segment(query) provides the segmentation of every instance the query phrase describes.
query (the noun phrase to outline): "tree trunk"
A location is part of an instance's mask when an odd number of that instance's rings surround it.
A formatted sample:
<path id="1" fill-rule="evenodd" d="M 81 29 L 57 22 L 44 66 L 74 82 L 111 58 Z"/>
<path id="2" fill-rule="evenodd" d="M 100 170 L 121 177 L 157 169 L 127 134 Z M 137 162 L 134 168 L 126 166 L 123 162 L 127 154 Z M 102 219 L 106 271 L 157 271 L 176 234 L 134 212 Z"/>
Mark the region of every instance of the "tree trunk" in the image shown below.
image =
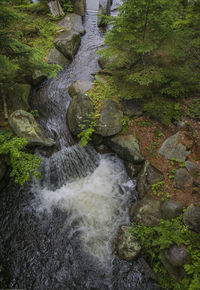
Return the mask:
<path id="1" fill-rule="evenodd" d="M 65 15 L 64 14 L 64 13 L 61 6 L 59 2 L 59 0 L 53 0 L 49 2 L 48 1 L 48 5 L 52 15 L 54 16 L 52 17 L 57 17 Z"/>

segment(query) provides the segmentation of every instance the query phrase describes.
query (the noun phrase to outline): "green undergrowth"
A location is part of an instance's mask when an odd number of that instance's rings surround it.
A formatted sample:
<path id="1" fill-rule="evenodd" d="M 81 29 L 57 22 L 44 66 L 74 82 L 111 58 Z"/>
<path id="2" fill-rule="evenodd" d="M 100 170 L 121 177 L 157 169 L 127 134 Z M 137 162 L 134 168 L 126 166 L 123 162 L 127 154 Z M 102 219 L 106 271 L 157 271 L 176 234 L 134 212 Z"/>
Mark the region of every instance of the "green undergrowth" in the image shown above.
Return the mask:
<path id="1" fill-rule="evenodd" d="M 17 137 L 13 135 L 11 131 L 7 130 L 3 130 L 5 131 L 0 131 L 0 155 L 8 165 L 10 165 L 12 169 L 9 177 L 14 177 L 14 181 L 22 186 L 22 185 L 30 180 L 31 175 L 36 176 L 34 177 L 39 178 L 42 176 L 38 170 L 41 160 L 41 158 L 33 154 L 26 148 L 28 141 L 24 138 Z"/>
<path id="2" fill-rule="evenodd" d="M 183 223 L 181 215 L 178 218 L 170 220 L 160 220 L 159 226 L 150 227 L 133 223 L 131 232 L 133 233 L 134 237 L 140 241 L 142 248 L 142 254 L 148 262 L 156 274 L 160 285 L 163 289 L 186 290 L 196 290 L 200 289 L 200 235 L 190 231 Z M 187 251 L 189 258 L 187 262 L 184 266 L 185 271 L 187 274 L 182 280 L 178 280 L 172 275 L 171 275 L 163 265 L 161 261 L 161 251 L 167 249 L 174 244 L 179 245 L 184 245 L 187 247 Z"/>

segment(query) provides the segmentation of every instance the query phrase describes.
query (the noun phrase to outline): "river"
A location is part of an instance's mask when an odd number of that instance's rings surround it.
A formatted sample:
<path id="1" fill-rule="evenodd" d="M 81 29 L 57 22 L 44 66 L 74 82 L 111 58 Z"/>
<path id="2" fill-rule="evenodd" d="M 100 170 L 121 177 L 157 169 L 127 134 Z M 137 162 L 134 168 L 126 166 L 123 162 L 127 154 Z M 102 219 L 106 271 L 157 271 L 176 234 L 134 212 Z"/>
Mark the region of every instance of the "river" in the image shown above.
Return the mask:
<path id="1" fill-rule="evenodd" d="M 97 15 L 98 1 L 92 0 L 87 0 L 87 9 L 84 21 L 86 33 L 82 38 L 80 47 L 71 64 L 65 67 L 58 77 L 42 84 L 34 94 L 44 104 L 40 112 L 40 124 L 45 130 L 48 136 L 54 138 L 58 149 L 49 157 L 43 156 L 43 161 L 40 169 L 43 177 L 38 182 L 34 180 L 25 186 L 20 188 L 11 181 L 7 187 L 1 194 L 0 212 L 1 216 L 0 265 L 0 288 L 31 289 L 35 290 L 100 289 L 126 290 L 131 289 L 157 289 L 152 283 L 142 259 L 135 262 L 128 262 L 120 260 L 114 255 L 114 239 L 120 225 L 129 224 L 129 210 L 131 202 L 136 198 L 135 181 L 128 178 L 122 161 L 116 156 L 112 154 L 99 155 L 91 146 L 82 147 L 74 141 L 66 125 L 66 114 L 70 99 L 67 88 L 77 79 L 93 80 L 93 75 L 99 71 L 97 49 L 103 45 L 103 35 L 97 27 Z M 114 0 L 113 10 L 116 4 Z"/>

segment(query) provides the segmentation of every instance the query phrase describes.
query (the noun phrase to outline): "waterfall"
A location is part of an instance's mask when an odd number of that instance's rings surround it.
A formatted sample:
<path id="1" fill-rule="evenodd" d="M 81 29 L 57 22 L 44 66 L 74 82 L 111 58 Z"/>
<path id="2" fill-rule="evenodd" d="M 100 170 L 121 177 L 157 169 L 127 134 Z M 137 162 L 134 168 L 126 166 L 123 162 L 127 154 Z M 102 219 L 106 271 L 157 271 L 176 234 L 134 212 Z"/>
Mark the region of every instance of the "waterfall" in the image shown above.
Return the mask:
<path id="1" fill-rule="evenodd" d="M 70 133 L 66 123 L 66 114 L 70 99 L 68 89 L 73 82 L 80 79 L 93 80 L 93 75 L 99 71 L 97 50 L 103 43 L 103 36 L 97 26 L 97 14 L 99 1 L 87 0 L 87 9 L 84 21 L 86 33 L 82 38 L 81 45 L 71 64 L 66 66 L 57 78 L 45 82 L 38 88 L 33 97 L 43 104 L 39 110 L 40 117 L 39 122 L 49 137 L 53 138 L 56 142 L 58 150 L 49 157 L 44 157 L 40 169 L 42 176 L 41 180 L 36 180 L 20 189 L 12 183 L 1 193 L 0 213 L 2 222 L 0 244 L 0 288 L 8 288 L 42 290 L 78 290 L 89 289 L 108 290 L 157 289 L 152 285 L 141 260 L 134 262 L 120 261 L 114 254 L 114 239 L 121 224 L 129 224 L 129 210 L 131 202 L 135 199 L 135 181 L 128 178 L 122 161 L 113 154 L 100 155 L 90 146 L 82 147 L 76 143 Z"/>

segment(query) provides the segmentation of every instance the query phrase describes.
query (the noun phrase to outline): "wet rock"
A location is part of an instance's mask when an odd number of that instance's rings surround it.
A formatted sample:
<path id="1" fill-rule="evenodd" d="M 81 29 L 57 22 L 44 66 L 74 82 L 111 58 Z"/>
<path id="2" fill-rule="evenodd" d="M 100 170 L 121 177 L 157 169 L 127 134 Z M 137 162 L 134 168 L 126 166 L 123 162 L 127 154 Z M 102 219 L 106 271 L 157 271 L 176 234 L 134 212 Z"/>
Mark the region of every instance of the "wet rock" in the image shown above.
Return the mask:
<path id="1" fill-rule="evenodd" d="M 54 145 L 54 141 L 52 139 L 46 138 L 44 132 L 42 131 L 32 115 L 29 113 L 23 110 L 17 110 L 11 114 L 8 120 L 9 124 L 14 132 L 17 136 L 25 138 L 28 140 L 28 144 L 32 146 L 40 145 L 41 146 L 47 146 L 49 147 Z"/>
<path id="2" fill-rule="evenodd" d="M 126 226 L 121 226 L 118 233 L 116 240 L 116 247 L 115 245 L 117 255 L 122 259 L 127 260 L 125 261 L 130 261 L 136 258 L 141 250 L 141 246 L 138 241 L 134 238 L 134 235 L 129 231 L 133 228 Z"/>
<path id="3" fill-rule="evenodd" d="M 100 135 L 104 137 L 114 135 L 121 131 L 122 127 L 123 114 L 119 108 L 119 106 L 115 101 L 107 99 L 107 100 L 104 101 L 104 104 L 101 110 L 99 119 L 97 123 L 97 127 L 96 128 L 95 133 Z"/>
<path id="4" fill-rule="evenodd" d="M 161 257 L 161 261 L 167 270 L 174 275 L 179 279 L 182 279 L 185 275 L 184 267 L 183 267 L 186 263 L 188 259 L 188 255 L 187 252 L 186 247 L 182 245 L 178 246 L 177 245 L 173 245 L 168 249 L 162 251 L 160 257 Z"/>
<path id="5" fill-rule="evenodd" d="M 7 95 L 7 100 L 8 104 L 11 104 L 15 109 L 16 110 L 28 110 L 29 108 L 29 97 L 31 90 L 31 85 L 29 84 L 16 84 L 12 86 L 12 92 L 10 89 L 8 96 Z"/>
<path id="6" fill-rule="evenodd" d="M 180 189 L 183 188 L 189 187 L 192 186 L 193 179 L 192 177 L 185 168 L 180 168 L 176 171 L 175 175 L 174 182 L 175 187 Z"/>
<path id="7" fill-rule="evenodd" d="M 182 205 L 178 202 L 173 201 L 169 200 L 170 201 L 165 201 L 162 205 L 161 210 L 162 214 L 162 218 L 169 219 L 175 218 L 181 214 L 183 210 L 183 205 Z"/>
<path id="8" fill-rule="evenodd" d="M 85 33 L 85 30 L 82 23 L 82 17 L 74 13 L 66 15 L 61 21 L 59 21 L 57 25 L 66 29 L 66 33 L 67 31 L 68 33 L 73 31 L 78 33 L 82 35 Z"/>
<path id="9" fill-rule="evenodd" d="M 167 159 L 172 160 L 170 159 L 175 159 L 180 162 L 181 162 L 185 161 L 187 156 L 191 153 L 189 152 L 191 151 L 187 150 L 186 146 L 181 143 L 180 142 L 179 138 L 180 132 L 177 132 L 175 135 L 171 136 L 165 140 L 161 147 L 159 151 L 160 154 L 164 155 Z"/>
<path id="10" fill-rule="evenodd" d="M 7 168 L 6 164 L 4 162 L 0 161 L 0 181 L 4 178 L 5 174 L 6 174 Z"/>
<path id="11" fill-rule="evenodd" d="M 197 171 L 197 164 L 193 162 L 188 160 L 188 161 L 185 162 L 185 166 L 190 174 L 195 174 Z"/>
<path id="12" fill-rule="evenodd" d="M 137 190 L 140 198 L 143 198 L 146 193 L 151 187 L 152 185 L 157 183 L 163 180 L 164 176 L 163 177 L 163 173 L 153 166 L 152 166 L 148 160 L 146 160 L 142 169 L 139 174 L 137 178 Z"/>
<path id="13" fill-rule="evenodd" d="M 72 84 L 69 88 L 69 95 L 72 97 L 80 93 L 86 93 L 92 86 L 92 82 L 85 80 L 76 80 L 76 81 L 72 83 Z"/>
<path id="14" fill-rule="evenodd" d="M 32 76 L 32 82 L 34 86 L 36 86 L 40 84 L 42 82 L 48 77 L 47 73 L 44 72 L 40 70 L 35 70 Z"/>
<path id="15" fill-rule="evenodd" d="M 51 64 L 57 64 L 61 66 L 63 66 L 69 63 L 69 60 L 59 51 L 55 48 L 52 48 L 50 51 L 49 57 L 48 59 L 48 63 Z"/>
<path id="16" fill-rule="evenodd" d="M 161 202 L 158 200 L 153 199 L 152 197 L 146 196 L 140 201 L 138 201 L 134 203 L 130 211 L 131 221 L 137 222 L 139 224 L 143 224 L 146 226 L 155 226 L 159 224 L 159 221 L 161 217 L 161 212 L 160 208 L 161 206 Z"/>
<path id="17" fill-rule="evenodd" d="M 81 16 L 84 16 L 85 12 L 86 4 L 86 0 L 72 0 L 73 7 L 74 13 L 75 13 Z"/>
<path id="18" fill-rule="evenodd" d="M 130 162 L 126 161 L 124 161 L 125 166 L 127 173 L 130 178 L 134 178 L 140 171 L 142 167 L 142 165 L 140 164 L 134 164 Z"/>
<path id="19" fill-rule="evenodd" d="M 192 204 L 192 205 L 189 206 L 186 211 L 183 215 L 183 220 L 184 222 L 189 228 L 190 229 L 196 232 L 200 233 L 200 207 L 197 207 Z"/>
<path id="20" fill-rule="evenodd" d="M 67 122 L 70 130 L 73 135 L 77 135 L 83 130 L 80 128 L 80 124 L 81 124 L 85 123 L 83 122 L 89 120 L 90 116 L 89 118 L 90 115 L 93 111 L 93 106 L 91 101 L 87 95 L 79 93 L 78 95 L 74 96 L 69 106 L 67 114 Z M 87 127 L 88 126 L 84 127 L 87 128 Z"/>
<path id="21" fill-rule="evenodd" d="M 105 142 L 113 151 L 119 155 L 119 157 L 125 160 L 135 163 L 141 163 L 144 159 L 142 155 L 141 154 L 138 141 L 137 140 L 133 135 L 120 135 L 122 136 L 117 136 L 110 138 L 106 138 Z"/>
<path id="22" fill-rule="evenodd" d="M 73 31 L 71 32 L 65 32 L 61 34 L 55 39 L 54 43 L 56 48 L 67 58 L 71 60 L 73 56 L 77 51 L 79 47 L 81 39 L 80 36 L 81 35 L 77 32 Z"/>
<path id="23" fill-rule="evenodd" d="M 110 9 L 112 1 L 113 0 L 99 0 L 99 4 L 98 17 L 98 25 L 99 27 L 103 27 L 107 25 L 107 24 L 103 17 L 101 16 L 109 15 L 110 13 Z"/>
<path id="24" fill-rule="evenodd" d="M 49 100 L 48 98 L 49 90 L 48 85 L 44 86 L 43 86 L 37 90 L 35 92 L 30 101 L 31 107 L 31 108 L 35 109 L 39 111 L 40 116 L 44 116 L 45 117 L 48 113 L 48 104 Z"/>
<path id="25" fill-rule="evenodd" d="M 124 260 L 119 260 L 119 258 L 115 258 L 113 262 L 113 277 L 115 277 L 113 280 L 113 285 L 112 289 L 141 290 L 162 290 L 156 284 L 156 276 L 155 274 L 143 258 L 140 258 L 136 261 L 128 262 Z"/>
<path id="26" fill-rule="evenodd" d="M 69 14 L 64 17 L 59 23 L 58 21 L 58 26 L 62 27 L 66 29 L 66 31 L 61 33 L 56 38 L 54 42 L 55 47 L 67 58 L 71 60 L 73 56 L 77 51 L 79 47 L 81 39 L 80 35 L 84 34 L 85 31 L 82 22 L 81 16 L 80 16 L 76 14 Z"/>
<path id="27" fill-rule="evenodd" d="M 130 117 L 134 117 L 134 116 L 138 117 L 142 115 L 143 113 L 143 109 L 142 104 L 138 101 L 140 100 L 132 99 L 130 100 L 124 100 L 121 102 L 122 106 L 123 113 L 128 116 Z"/>
<path id="28" fill-rule="evenodd" d="M 92 143 L 95 145 L 100 145 L 103 141 L 103 137 L 99 135 L 95 134 L 93 134 L 92 137 Z"/>

